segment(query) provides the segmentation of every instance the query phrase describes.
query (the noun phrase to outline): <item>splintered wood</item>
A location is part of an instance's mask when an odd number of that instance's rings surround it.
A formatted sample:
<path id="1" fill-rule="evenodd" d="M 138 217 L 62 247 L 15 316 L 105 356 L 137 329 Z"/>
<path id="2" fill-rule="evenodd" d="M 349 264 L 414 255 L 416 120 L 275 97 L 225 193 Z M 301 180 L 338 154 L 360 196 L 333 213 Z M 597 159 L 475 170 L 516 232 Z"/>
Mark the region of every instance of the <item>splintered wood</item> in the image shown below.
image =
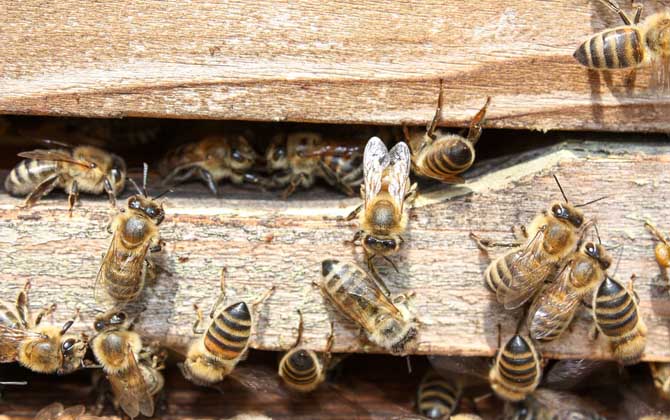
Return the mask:
<path id="1" fill-rule="evenodd" d="M 586 216 L 595 218 L 605 246 L 620 248 L 612 251 L 615 262 L 609 272 L 625 283 L 635 273 L 642 316 L 650 329 L 645 360 L 670 360 L 670 298 L 653 255 L 655 242 L 642 223 L 648 218 L 668 232 L 667 206 L 670 177 L 670 148 L 662 144 L 573 142 L 561 144 L 501 160 L 477 163 L 467 183 L 461 187 L 433 186 L 422 190 L 412 214 L 405 246 L 395 261 L 400 273 L 381 261 L 381 271 L 393 292 L 415 290 L 414 308 L 421 322 L 418 353 L 493 356 L 498 342 L 498 323 L 502 326 L 503 338 L 512 334 L 521 312 L 506 312 L 484 285 L 483 272 L 489 262 L 468 237 L 471 231 L 498 241 L 512 241 L 511 227 L 529 223 L 535 214 L 562 197 L 550 174 L 558 175 L 571 201 L 584 202 L 606 195 L 607 199 L 585 208 Z M 219 294 L 219 274 L 222 267 L 227 267 L 227 304 L 243 299 L 252 300 L 274 285 L 277 291 L 259 309 L 258 325 L 251 347 L 270 350 L 288 349 L 294 343 L 298 325 L 297 309 L 301 309 L 305 320 L 304 342 L 311 349 L 322 350 L 326 344 L 331 320 L 335 322 L 335 352 L 379 351 L 361 339 L 355 326 L 333 310 L 311 283 L 320 280 L 321 260 L 328 258 L 363 261 L 362 249 L 346 244 L 356 229 L 356 223 L 342 220 L 359 203 L 359 199 L 343 199 L 335 193 L 302 192 L 285 202 L 268 193 L 225 190 L 226 199 L 211 198 L 203 187 L 193 184 L 179 188 L 166 202 L 167 217 L 160 229 L 168 246 L 160 263 L 166 271 L 144 293 L 145 310 L 135 328 L 147 339 L 157 339 L 181 353 L 191 339 L 196 303 L 207 313 Z M 31 300 L 34 308 L 57 301 L 58 308 L 51 322 L 62 323 L 79 307 L 83 313 L 75 329 L 91 333 L 95 312 L 104 309 L 95 304 L 93 290 L 101 254 L 106 251 L 110 238 L 105 229 L 110 210 L 107 200 L 82 196 L 82 204 L 69 219 L 65 197 L 53 194 L 31 210 L 17 209 L 22 200 L 0 194 L 0 276 L 4 299 L 12 299 L 28 278 L 32 281 Z M 585 308 L 578 313 L 576 325 L 555 343 L 539 346 L 547 358 L 612 358 L 606 342 L 590 340 L 591 316 Z"/>
<path id="2" fill-rule="evenodd" d="M 510 0 L 395 2 L 387 1 L 329 2 L 306 0 L 279 4 L 274 1 L 228 1 L 223 4 L 201 1 L 135 1 L 79 2 L 72 0 L 53 2 L 17 2 L 1 0 L 0 11 L 5 20 L 0 37 L 0 113 L 96 116 L 107 117 L 138 116 L 189 118 L 376 123 L 427 123 L 434 113 L 439 78 L 445 78 L 444 124 L 465 125 L 489 95 L 493 98 L 487 125 L 506 128 L 670 131 L 670 103 L 647 91 L 650 77 L 649 70 L 640 71 L 634 88 L 625 84 L 625 72 L 597 73 L 580 66 L 571 55 L 594 32 L 621 25 L 621 19 L 597 0 L 546 1 Z M 644 1 L 643 18 L 657 10 L 655 1 Z M 628 9 L 629 2 L 619 2 Z"/>

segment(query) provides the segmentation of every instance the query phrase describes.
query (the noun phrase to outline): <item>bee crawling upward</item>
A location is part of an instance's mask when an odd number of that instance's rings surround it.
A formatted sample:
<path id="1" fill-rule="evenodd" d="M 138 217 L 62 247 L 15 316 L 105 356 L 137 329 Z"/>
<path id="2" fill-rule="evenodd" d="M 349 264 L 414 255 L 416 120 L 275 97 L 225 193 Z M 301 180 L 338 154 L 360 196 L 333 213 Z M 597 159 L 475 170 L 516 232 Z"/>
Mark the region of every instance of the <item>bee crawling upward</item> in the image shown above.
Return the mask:
<path id="1" fill-rule="evenodd" d="M 498 396 L 505 400 L 514 402 L 523 400 L 536 389 L 540 382 L 542 371 L 541 357 L 530 339 L 521 335 L 517 331 L 503 347 L 498 346 L 499 350 L 493 366 L 490 371 L 489 377 L 492 389 Z"/>
<path id="2" fill-rule="evenodd" d="M 353 211 L 346 219 L 351 220 L 360 214 L 360 229 L 355 235 L 353 241 L 359 240 L 365 252 L 369 269 L 384 292 L 388 294 L 388 289 L 378 275 L 372 260 L 377 256 L 381 256 L 393 264 L 388 257 L 398 252 L 404 240 L 402 236 L 407 227 L 408 221 L 408 210 L 405 205 L 413 202 L 416 196 L 416 184 L 410 186 L 409 174 L 410 170 L 410 152 L 408 146 L 403 142 L 398 143 L 389 152 L 382 140 L 377 137 L 372 137 L 367 143 L 364 153 L 364 175 L 365 181 L 361 188 L 361 193 L 364 203 Z"/>
<path id="3" fill-rule="evenodd" d="M 463 390 L 459 381 L 455 380 L 448 380 L 430 369 L 423 377 L 417 391 L 417 408 L 420 413 L 430 419 L 450 419 L 451 414 L 455 412 L 459 403 Z"/>
<path id="4" fill-rule="evenodd" d="M 60 188 L 69 194 L 69 209 L 71 213 L 80 192 L 96 194 L 107 193 L 113 207 L 116 202 L 116 195 L 123 191 L 126 178 L 126 166 L 122 158 L 98 148 L 90 146 L 79 146 L 72 148 L 67 144 L 45 141 L 69 148 L 70 149 L 40 149 L 28 152 L 19 153 L 19 156 L 25 158 L 14 167 L 5 180 L 5 188 L 10 194 L 18 196 L 27 196 L 23 207 L 30 207 L 55 188 Z"/>
<path id="5" fill-rule="evenodd" d="M 45 308 L 33 319 L 29 308 L 28 293 L 31 282 L 27 282 L 14 304 L 0 301 L 0 363 L 17 362 L 34 372 L 66 374 L 81 368 L 87 345 L 84 338 L 78 339 L 70 335 L 66 335 L 78 315 L 78 309 L 73 318 L 65 323 L 62 328 L 41 325 L 42 318 L 55 310 L 55 305 Z"/>
<path id="6" fill-rule="evenodd" d="M 108 227 L 108 231 L 113 234 L 108 251 L 104 255 L 96 280 L 95 289 L 96 299 L 100 302 L 109 297 L 115 302 L 129 302 L 137 299 L 143 289 L 146 278 L 152 279 L 156 276 L 154 264 L 146 257 L 149 250 L 153 253 L 161 251 L 164 245 L 160 237 L 159 226 L 164 219 L 165 215 L 162 204 L 155 200 L 164 194 L 151 198 L 147 196 L 146 187 L 148 168 L 145 163 L 144 169 L 143 188 L 141 189 L 130 179 L 138 191 L 137 195 L 131 196 L 128 200 L 126 209 L 115 216 Z"/>

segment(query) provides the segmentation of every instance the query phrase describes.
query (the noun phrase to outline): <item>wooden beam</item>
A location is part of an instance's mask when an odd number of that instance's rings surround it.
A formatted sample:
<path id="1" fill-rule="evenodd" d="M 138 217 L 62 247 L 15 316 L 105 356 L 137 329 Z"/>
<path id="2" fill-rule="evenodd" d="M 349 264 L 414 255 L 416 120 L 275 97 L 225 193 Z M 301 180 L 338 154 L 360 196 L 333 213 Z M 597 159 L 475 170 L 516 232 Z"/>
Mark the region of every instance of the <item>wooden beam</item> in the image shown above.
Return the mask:
<path id="1" fill-rule="evenodd" d="M 550 174 L 554 173 L 561 179 L 569 197 L 578 203 L 608 194 L 607 199 L 585 209 L 587 216 L 596 218 L 604 244 L 624 246 L 616 275 L 622 282 L 635 272 L 642 315 L 650 329 L 645 360 L 670 360 L 670 295 L 660 289 L 659 270 L 653 257 L 654 242 L 643 226 L 644 217 L 655 221 L 667 232 L 667 207 L 670 178 L 670 147 L 666 143 L 622 142 L 568 142 L 507 158 L 476 163 L 465 186 L 424 188 L 412 214 L 406 246 L 395 260 L 401 273 L 396 273 L 388 266 L 381 267 L 393 292 L 416 290 L 415 306 L 422 323 L 418 353 L 493 356 L 497 345 L 497 325 L 501 322 L 504 336 L 512 333 L 519 313 L 505 312 L 484 285 L 482 274 L 488 263 L 467 236 L 472 231 L 497 240 L 510 240 L 510 226 L 528 223 L 534 215 L 561 197 Z M 268 193 L 224 189 L 226 199 L 215 199 L 198 184 L 182 187 L 166 201 L 167 217 L 160 229 L 167 244 L 163 265 L 173 275 L 161 275 L 155 285 L 146 288 L 145 301 L 147 308 L 135 328 L 145 337 L 159 340 L 181 352 L 192 338 L 193 303 L 208 310 L 218 295 L 220 269 L 228 267 L 228 302 L 253 298 L 274 284 L 278 289 L 261 309 L 258 332 L 253 338 L 251 347 L 268 350 L 288 349 L 297 334 L 297 309 L 302 309 L 305 320 L 304 342 L 310 349 L 324 349 L 331 319 L 335 321 L 335 352 L 377 351 L 363 346 L 354 326 L 333 310 L 311 283 L 320 279 L 320 262 L 326 258 L 362 260 L 362 249 L 343 244 L 353 236 L 357 224 L 341 221 L 359 201 L 319 190 L 299 193 L 288 202 Z M 51 196 L 29 211 L 16 209 L 21 200 L 0 194 L 0 274 L 4 299 L 12 299 L 27 279 L 33 280 L 32 303 L 36 307 L 55 301 L 60 304 L 54 320 L 60 322 L 69 317 L 76 306 L 81 308 L 83 321 L 76 324 L 78 331 L 90 331 L 97 308 L 92 291 L 101 256 L 111 239 L 104 229 L 109 216 L 108 201 L 83 197 L 83 205 L 68 219 L 65 197 Z M 569 358 L 610 358 L 606 343 L 589 341 L 590 314 L 581 313 L 573 330 L 553 344 L 540 346 L 546 357 Z"/>
<path id="2" fill-rule="evenodd" d="M 0 46 L 0 113 L 113 117 L 134 116 L 351 123 L 426 123 L 433 116 L 440 77 L 445 79 L 446 106 L 443 112 L 445 125 L 464 126 L 489 95 L 493 97 L 487 126 L 505 128 L 654 131 L 670 131 L 669 102 L 647 90 L 650 77 L 648 69 L 639 72 L 634 92 L 630 92 L 620 71 L 609 75 L 590 72 L 576 63 L 571 54 L 594 32 L 620 25 L 620 18 L 597 1 L 481 0 L 476 5 L 459 1 L 383 2 L 373 0 L 329 2 L 306 0 L 279 4 L 269 0 L 253 1 L 232 0 L 221 4 L 203 1 L 121 1 L 85 4 L 72 0 L 42 3 L 0 1 L 0 10 L 6 21 Z M 645 1 L 645 16 L 653 11 L 652 1 Z"/>

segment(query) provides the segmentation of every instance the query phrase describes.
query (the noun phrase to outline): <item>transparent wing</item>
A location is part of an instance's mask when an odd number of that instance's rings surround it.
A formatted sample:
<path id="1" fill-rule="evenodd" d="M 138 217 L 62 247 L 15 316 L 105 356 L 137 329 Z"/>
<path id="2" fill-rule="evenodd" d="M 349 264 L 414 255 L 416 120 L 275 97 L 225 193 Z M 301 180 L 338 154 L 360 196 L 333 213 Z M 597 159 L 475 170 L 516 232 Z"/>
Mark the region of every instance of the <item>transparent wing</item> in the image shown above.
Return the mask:
<path id="1" fill-rule="evenodd" d="M 13 328 L 0 324 L 0 363 L 7 363 L 16 361 L 18 354 L 19 345 L 25 340 L 30 339 L 42 339 L 47 338 L 41 334 L 27 330 Z"/>
<path id="2" fill-rule="evenodd" d="M 665 58 L 654 59 L 651 64 L 651 73 L 652 75 L 650 83 L 650 89 L 657 94 L 664 94 L 670 92 L 670 57 Z"/>
<path id="3" fill-rule="evenodd" d="M 72 406 L 65 409 L 60 415 L 57 419 L 60 420 L 79 420 L 84 413 L 86 409 L 86 407 L 82 405 L 75 405 L 77 406 Z"/>
<path id="4" fill-rule="evenodd" d="M 29 159 L 48 161 L 65 162 L 89 168 L 95 167 L 94 163 L 79 159 L 74 159 L 68 151 L 55 149 L 54 150 L 39 149 L 32 151 L 19 153 L 18 156 Z"/>
<path id="5" fill-rule="evenodd" d="M 154 402 L 145 383 L 144 378 L 138 364 L 135 356 L 130 345 L 127 346 L 127 355 L 129 362 L 127 369 L 116 374 L 108 376 L 116 401 L 127 415 L 132 418 L 137 417 L 140 413 L 147 417 L 151 417 L 154 412 Z"/>
<path id="6" fill-rule="evenodd" d="M 570 285 L 570 277 L 572 273 L 572 265 L 570 264 L 563 269 L 554 282 L 542 287 L 542 291 L 538 293 L 529 310 L 529 326 L 532 337 L 538 340 L 542 340 L 555 335 L 567 327 L 578 307 L 581 301 L 580 297 L 576 289 Z"/>
<path id="7" fill-rule="evenodd" d="M 396 208 L 402 213 L 405 197 L 408 187 L 411 164 L 411 157 L 410 150 L 406 143 L 400 142 L 393 147 L 389 153 L 390 159 L 388 174 L 389 179 L 388 184 L 388 190 L 394 201 Z"/>
<path id="8" fill-rule="evenodd" d="M 131 275 L 139 281 L 145 262 L 145 258 L 150 243 L 146 241 L 141 250 L 133 251 L 128 251 L 119 247 L 122 247 L 120 239 L 116 237 L 120 234 L 115 230 L 108 249 L 101 264 L 97 274 L 94 289 L 94 295 L 97 303 L 102 303 L 111 298 L 107 292 L 107 281 L 105 277 L 106 268 L 110 266 L 114 267 L 114 271 L 119 272 L 127 273 Z"/>
<path id="9" fill-rule="evenodd" d="M 54 420 L 58 418 L 61 413 L 64 409 L 64 406 L 60 403 L 56 402 L 49 405 L 43 408 L 35 415 L 34 420 Z"/>
<path id="10" fill-rule="evenodd" d="M 381 189 L 383 172 L 390 162 L 389 152 L 382 140 L 377 137 L 371 137 L 364 150 L 364 159 L 365 197 L 365 207 L 368 208 L 368 205 Z"/>

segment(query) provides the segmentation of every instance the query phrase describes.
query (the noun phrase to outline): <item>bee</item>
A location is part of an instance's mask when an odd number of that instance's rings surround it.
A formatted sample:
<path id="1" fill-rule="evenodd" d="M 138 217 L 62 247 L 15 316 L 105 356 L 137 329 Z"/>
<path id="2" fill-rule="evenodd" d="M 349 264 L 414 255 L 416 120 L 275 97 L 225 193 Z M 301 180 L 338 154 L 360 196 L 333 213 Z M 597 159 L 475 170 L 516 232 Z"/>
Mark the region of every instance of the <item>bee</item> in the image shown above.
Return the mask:
<path id="1" fill-rule="evenodd" d="M 567 199 L 558 179 L 554 176 L 566 203 L 556 202 L 534 218 L 525 235 L 525 243 L 520 247 L 514 248 L 491 262 L 484 273 L 487 286 L 497 295 L 497 300 L 507 309 L 516 309 L 531 299 L 545 281 L 554 277 L 576 249 L 583 235 L 592 222 L 585 223 L 584 214 L 579 208 L 600 200 L 602 198 L 580 205 L 572 205 Z M 477 242 L 480 248 L 485 250 L 485 247 L 475 234 L 470 235 Z"/>
<path id="2" fill-rule="evenodd" d="M 71 214 L 79 195 L 80 191 L 93 194 L 100 194 L 106 192 L 112 205 L 116 206 L 116 196 L 122 192 L 125 186 L 126 176 L 126 165 L 122 158 L 98 148 L 90 146 L 78 146 L 70 149 L 41 149 L 17 154 L 24 159 L 14 167 L 5 180 L 5 190 L 15 196 L 27 196 L 23 206 L 27 208 L 31 207 L 55 188 L 63 189 L 68 194 L 69 210 Z M 49 141 L 44 142 L 66 147 L 70 145 Z"/>
<path id="3" fill-rule="evenodd" d="M 272 180 L 273 187 L 286 187 L 282 195 L 285 200 L 290 195 L 299 187 L 308 188 L 314 184 L 316 178 L 320 178 L 350 196 L 354 196 L 354 188 L 358 187 L 364 181 L 363 168 L 363 148 L 360 141 L 353 139 L 325 139 L 321 134 L 313 132 L 297 132 L 288 134 L 281 134 L 274 137 L 272 142 L 266 151 L 266 159 L 268 172 L 273 173 Z"/>
<path id="4" fill-rule="evenodd" d="M 527 320 L 528 328 L 532 338 L 541 341 L 552 341 L 559 337 L 569 325 L 582 300 L 591 294 L 596 287 L 604 280 L 607 270 L 611 264 L 611 258 L 603 246 L 592 242 L 586 242 L 563 269 L 552 283 L 545 285 L 537 295 L 530 308 Z"/>
<path id="5" fill-rule="evenodd" d="M 437 374 L 435 371 L 431 370 L 426 373 L 422 379 L 417 392 L 417 408 L 419 413 L 430 419 L 450 419 L 451 414 L 455 412 L 462 394 L 462 387 L 460 383 L 456 381 L 450 381 Z"/>
<path id="6" fill-rule="evenodd" d="M 82 367 L 87 345 L 85 338 L 79 339 L 71 335 L 66 335 L 78 316 L 79 311 L 60 328 L 53 326 L 41 325 L 42 318 L 57 309 L 55 305 L 42 309 L 34 319 L 29 308 L 28 293 L 31 286 L 30 282 L 26 282 L 25 286 L 19 294 L 14 304 L 0 301 L 0 363 L 5 363 L 18 361 L 21 365 L 35 372 L 46 373 L 68 374 Z"/>
<path id="7" fill-rule="evenodd" d="M 493 366 L 490 371 L 489 376 L 491 387 L 497 396 L 507 401 L 515 402 L 523 400 L 538 387 L 542 373 L 541 357 L 535 348 L 530 338 L 521 335 L 517 332 L 507 342 L 504 347 L 500 347 Z"/>
<path id="8" fill-rule="evenodd" d="M 96 334 L 91 341 L 91 348 L 95 357 L 100 364 L 110 384 L 115 404 L 123 410 L 132 419 L 140 414 L 149 417 L 154 414 L 154 401 L 152 395 L 151 382 L 147 383 L 144 376 L 149 372 L 139 364 L 140 354 L 143 348 L 142 340 L 139 334 L 130 330 L 135 319 L 129 318 L 125 312 L 113 309 L 96 317 L 94 324 Z"/>
<path id="9" fill-rule="evenodd" d="M 481 135 L 482 131 L 481 125 L 485 117 L 491 98 L 488 96 L 486 103 L 471 121 L 466 137 L 436 130 L 441 117 L 443 102 L 443 80 L 440 78 L 440 87 L 436 112 L 432 121 L 425 132 L 421 131 L 411 131 L 403 125 L 404 136 L 412 152 L 412 169 L 416 174 L 438 180 L 445 183 L 463 183 L 464 181 L 459 175 L 471 167 L 475 159 L 475 146 Z"/>
<path id="10" fill-rule="evenodd" d="M 214 196 L 219 196 L 218 182 L 228 179 L 235 184 L 249 183 L 260 184 L 262 179 L 250 171 L 257 159 L 257 155 L 245 136 L 241 135 L 215 136 L 208 136 L 198 141 L 182 145 L 168 152 L 159 164 L 159 172 L 164 177 L 163 184 L 180 183 L 196 177 L 203 181 Z"/>
<path id="11" fill-rule="evenodd" d="M 599 407 L 587 400 L 583 400 L 575 395 L 565 392 L 561 392 L 548 389 L 538 389 L 521 402 L 514 404 L 507 404 L 505 408 L 505 418 L 512 420 L 605 420 L 605 418 L 598 413 Z"/>
<path id="12" fill-rule="evenodd" d="M 319 286 L 322 292 L 341 313 L 360 326 L 366 333 L 371 342 L 397 355 L 408 354 L 414 346 L 418 331 L 416 318 L 411 314 L 407 304 L 413 293 L 400 294 L 393 299 L 382 291 L 377 284 L 363 269 L 353 263 L 344 263 L 331 259 L 322 261 L 322 282 Z"/>
<path id="13" fill-rule="evenodd" d="M 60 403 L 56 402 L 49 405 L 43 408 L 35 415 L 34 420 L 87 420 L 106 419 L 105 417 L 101 417 L 85 414 L 86 410 L 86 407 L 82 405 L 71 406 L 66 408 Z"/>
<path id="14" fill-rule="evenodd" d="M 654 384 L 659 394 L 663 399 L 670 400 L 670 363 L 664 362 L 651 362 L 649 365 L 651 372 Z"/>
<path id="15" fill-rule="evenodd" d="M 210 314 L 211 321 L 206 331 L 197 329 L 204 319 L 201 310 L 195 305 L 197 319 L 193 326 L 193 333 L 203 336 L 194 341 L 189 348 L 184 362 L 179 365 L 184 377 L 197 385 L 208 386 L 219 383 L 226 377 L 231 375 L 239 361 L 244 359 L 247 353 L 257 307 L 274 293 L 274 286 L 251 304 L 252 312 L 246 302 L 241 301 L 228 306 L 216 312 L 217 309 L 225 299 L 225 268 L 221 273 L 221 293 Z M 244 379 L 238 376 L 233 378 L 237 380 Z"/>
<path id="16" fill-rule="evenodd" d="M 297 340 L 292 348 L 280 359 L 278 370 L 278 374 L 289 389 L 300 392 L 310 392 L 316 389 L 319 385 L 325 381 L 327 372 L 331 361 L 331 352 L 334 341 L 333 325 L 331 322 L 331 331 L 327 341 L 325 352 L 321 358 L 314 351 L 306 349 L 300 346 L 303 330 L 303 321 L 302 312 L 298 311 L 300 317 Z"/>
<path id="17" fill-rule="evenodd" d="M 144 168 L 143 186 L 141 190 L 131 178 L 130 180 L 139 193 L 130 197 L 127 202 L 127 209 L 117 214 L 112 220 L 107 229 L 113 235 L 108 251 L 104 254 L 101 265 L 96 278 L 95 293 L 97 302 L 104 301 L 105 297 L 109 297 L 118 302 L 129 302 L 137 299 L 143 289 L 146 278 L 153 280 L 156 276 L 155 266 L 149 259 L 147 255 L 149 251 L 153 253 L 161 251 L 164 245 L 160 237 L 159 226 L 164 220 L 165 214 L 162 203 L 155 201 L 166 193 L 150 198 L 147 194 L 146 186 L 148 173 L 148 167 L 145 163 Z"/>
<path id="18" fill-rule="evenodd" d="M 607 275 L 594 294 L 593 299 L 592 310 L 596 328 L 596 337 L 600 333 L 606 336 L 616 359 L 625 366 L 636 363 L 640 360 L 646 345 L 647 328 L 639 313 L 636 292 L 635 294 L 632 278 L 628 290 L 616 280 Z"/>
<path id="19" fill-rule="evenodd" d="M 670 279 L 668 276 L 668 267 L 670 267 L 670 242 L 666 236 L 652 224 L 649 222 L 645 222 L 645 226 L 659 242 L 655 245 L 655 254 L 656 260 L 662 272 L 663 277 L 668 284 L 667 287 L 670 287 Z"/>
<path id="20" fill-rule="evenodd" d="M 367 143 L 364 153 L 364 175 L 365 181 L 361 188 L 361 193 L 364 203 L 348 215 L 347 220 L 352 220 L 360 214 L 360 230 L 356 232 L 352 242 L 360 241 L 366 255 L 368 266 L 375 280 L 386 294 L 390 294 L 388 289 L 377 273 L 372 260 L 377 256 L 381 256 L 395 266 L 388 257 L 398 252 L 404 240 L 402 236 L 408 225 L 408 212 L 404 204 L 411 205 L 416 196 L 416 183 L 410 187 L 409 175 L 410 167 L 410 154 L 409 147 L 403 142 L 398 143 L 389 152 L 382 140 L 377 137 L 372 137 Z"/>
<path id="21" fill-rule="evenodd" d="M 651 66 L 652 70 L 652 88 L 666 92 L 670 87 L 670 15 L 667 11 L 659 12 L 647 17 L 644 21 L 640 23 L 642 4 L 635 5 L 635 14 L 633 19 L 621 9 L 614 0 L 601 0 L 605 5 L 619 15 L 624 25 L 597 33 L 578 47 L 574 54 L 574 58 L 581 64 L 591 69 L 604 70 L 627 69 L 635 70 L 642 67 Z"/>

